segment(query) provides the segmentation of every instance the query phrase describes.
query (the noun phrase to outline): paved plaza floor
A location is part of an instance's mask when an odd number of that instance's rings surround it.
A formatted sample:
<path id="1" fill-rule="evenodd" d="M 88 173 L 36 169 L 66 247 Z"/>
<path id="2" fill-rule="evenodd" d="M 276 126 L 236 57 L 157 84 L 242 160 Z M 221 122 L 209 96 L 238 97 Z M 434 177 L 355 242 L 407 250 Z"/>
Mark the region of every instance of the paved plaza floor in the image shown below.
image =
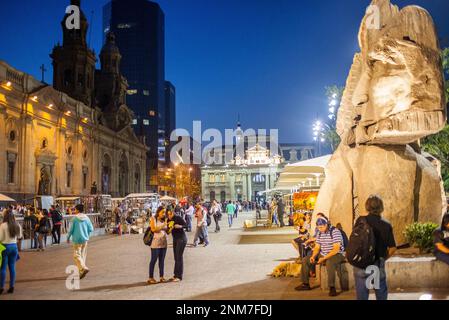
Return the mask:
<path id="1" fill-rule="evenodd" d="M 88 265 L 91 271 L 81 282 L 80 290 L 71 291 L 66 288 L 66 267 L 73 264 L 71 247 L 66 244 L 50 247 L 44 252 L 25 251 L 21 253 L 21 259 L 17 265 L 17 276 L 16 293 L 12 295 L 1 294 L 0 299 L 46 299 L 57 300 L 118 299 L 122 300 L 143 299 L 241 299 L 245 300 L 258 299 L 292 299 L 296 300 L 309 299 L 354 299 L 355 292 L 347 292 L 335 298 L 328 297 L 327 293 L 317 289 L 310 292 L 296 292 L 293 288 L 299 284 L 298 278 L 281 278 L 275 279 L 267 276 L 277 264 L 283 261 L 293 260 L 296 254 L 290 243 L 296 234 L 292 228 L 270 229 L 259 228 L 253 231 L 243 231 L 243 220 L 253 218 L 255 213 L 241 213 L 231 230 L 226 225 L 225 219 L 221 222 L 223 230 L 219 233 L 210 232 L 211 245 L 205 248 L 201 246 L 195 248 L 188 246 L 184 255 L 185 273 L 183 282 L 147 285 L 150 249 L 143 244 L 141 235 L 107 236 L 92 238 L 88 248 Z M 389 298 L 394 299 L 419 299 L 425 292 L 405 292 L 393 291 Z M 173 254 L 171 245 L 167 253 L 165 278 L 173 276 Z M 431 292 L 434 299 L 448 299 L 449 293 L 439 292 Z M 192 232 L 189 236 L 189 245 L 193 238 Z M 156 276 L 160 275 L 156 266 Z"/>

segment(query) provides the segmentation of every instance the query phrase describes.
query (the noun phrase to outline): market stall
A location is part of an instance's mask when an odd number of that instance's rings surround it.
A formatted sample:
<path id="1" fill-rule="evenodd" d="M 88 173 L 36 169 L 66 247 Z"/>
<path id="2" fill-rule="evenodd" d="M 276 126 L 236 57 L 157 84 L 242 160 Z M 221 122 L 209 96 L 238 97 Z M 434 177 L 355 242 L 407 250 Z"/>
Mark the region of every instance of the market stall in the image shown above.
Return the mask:
<path id="1" fill-rule="evenodd" d="M 82 203 L 81 198 L 79 197 L 74 196 L 72 197 L 60 197 L 55 199 L 55 202 L 57 206 L 59 206 L 61 213 L 66 214 L 73 214 L 74 212 L 74 207 L 77 205 Z"/>

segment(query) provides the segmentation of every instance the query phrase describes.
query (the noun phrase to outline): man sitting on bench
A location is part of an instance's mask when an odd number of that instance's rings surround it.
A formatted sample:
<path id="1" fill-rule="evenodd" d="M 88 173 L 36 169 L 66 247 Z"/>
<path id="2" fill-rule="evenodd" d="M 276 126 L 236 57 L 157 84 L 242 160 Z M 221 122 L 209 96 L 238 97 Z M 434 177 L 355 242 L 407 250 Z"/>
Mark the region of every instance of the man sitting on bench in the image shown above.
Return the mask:
<path id="1" fill-rule="evenodd" d="M 310 271 L 315 264 L 326 265 L 328 276 L 329 296 L 337 296 L 335 285 L 335 273 L 337 273 L 340 281 L 342 291 L 346 291 L 349 290 L 349 286 L 348 273 L 344 264 L 345 261 L 343 239 L 340 231 L 336 228 L 332 226 L 326 218 L 322 217 L 318 218 L 316 223 L 318 231 L 316 237 L 315 247 L 311 255 L 305 257 L 302 262 L 301 275 L 302 284 L 294 289 L 299 291 L 312 290 L 309 283 Z"/>

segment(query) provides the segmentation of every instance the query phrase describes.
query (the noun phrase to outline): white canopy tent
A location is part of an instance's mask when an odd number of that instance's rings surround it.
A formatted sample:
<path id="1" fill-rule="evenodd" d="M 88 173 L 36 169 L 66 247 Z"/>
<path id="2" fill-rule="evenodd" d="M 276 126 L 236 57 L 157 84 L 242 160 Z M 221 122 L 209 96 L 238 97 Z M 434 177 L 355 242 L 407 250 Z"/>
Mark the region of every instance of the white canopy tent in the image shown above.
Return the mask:
<path id="1" fill-rule="evenodd" d="M 0 194 L 0 202 L 15 202 L 17 201 L 3 194 Z"/>
<path id="2" fill-rule="evenodd" d="M 289 190 L 312 187 L 319 188 L 321 185 L 325 177 L 325 168 L 332 155 L 324 156 L 295 163 L 285 166 L 276 184 L 275 188 L 278 189 Z"/>
<path id="3" fill-rule="evenodd" d="M 164 196 L 160 198 L 160 201 L 175 201 L 178 199 L 168 196 Z"/>

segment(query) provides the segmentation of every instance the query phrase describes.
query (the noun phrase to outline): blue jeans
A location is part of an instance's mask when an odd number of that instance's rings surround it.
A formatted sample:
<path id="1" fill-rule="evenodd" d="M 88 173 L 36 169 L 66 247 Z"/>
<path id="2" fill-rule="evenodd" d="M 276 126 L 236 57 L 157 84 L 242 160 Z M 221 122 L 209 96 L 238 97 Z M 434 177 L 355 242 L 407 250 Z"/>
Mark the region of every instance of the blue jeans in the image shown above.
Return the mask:
<path id="1" fill-rule="evenodd" d="M 194 240 L 193 243 L 195 246 L 198 245 L 198 241 L 201 236 L 203 240 L 206 246 L 207 245 L 209 244 L 207 225 L 203 225 L 201 226 L 197 226 L 195 232 Z"/>
<path id="2" fill-rule="evenodd" d="M 228 214 L 228 221 L 229 227 L 231 227 L 233 223 L 233 216 L 234 215 Z"/>
<path id="3" fill-rule="evenodd" d="M 2 254 L 2 262 L 0 274 L 0 288 L 4 288 L 6 280 L 6 271 L 7 267 L 9 268 L 10 278 L 10 287 L 14 287 L 15 283 L 16 275 L 15 267 L 18 256 L 18 248 L 16 244 L 5 244 L 5 249 Z"/>
<path id="4" fill-rule="evenodd" d="M 192 217 L 189 215 L 184 216 L 186 217 L 186 230 L 189 232 L 191 232 L 192 228 Z"/>
<path id="5" fill-rule="evenodd" d="M 362 269 L 354 267 L 354 273 L 356 292 L 357 296 L 357 300 L 369 300 L 369 289 L 367 288 L 366 281 L 368 277 L 372 274 L 372 271 L 367 274 L 366 269 Z M 382 258 L 373 264 L 379 268 L 379 286 L 377 290 L 375 287 L 375 295 L 377 300 L 388 300 L 388 291 L 386 275 L 385 266 L 385 260 Z"/>
<path id="6" fill-rule="evenodd" d="M 279 224 L 278 218 L 276 214 L 277 213 L 273 213 L 273 217 L 272 222 L 273 223 L 277 225 Z"/>
<path id="7" fill-rule="evenodd" d="M 149 268 L 149 276 L 150 278 L 154 278 L 154 271 L 156 263 L 157 262 L 159 262 L 159 269 L 160 277 L 163 278 L 164 276 L 164 265 L 167 248 L 151 248 L 151 258 Z"/>
<path id="8" fill-rule="evenodd" d="M 436 251 L 435 254 L 436 259 L 445 263 L 449 265 L 449 254 L 444 253 L 440 251 Z"/>

